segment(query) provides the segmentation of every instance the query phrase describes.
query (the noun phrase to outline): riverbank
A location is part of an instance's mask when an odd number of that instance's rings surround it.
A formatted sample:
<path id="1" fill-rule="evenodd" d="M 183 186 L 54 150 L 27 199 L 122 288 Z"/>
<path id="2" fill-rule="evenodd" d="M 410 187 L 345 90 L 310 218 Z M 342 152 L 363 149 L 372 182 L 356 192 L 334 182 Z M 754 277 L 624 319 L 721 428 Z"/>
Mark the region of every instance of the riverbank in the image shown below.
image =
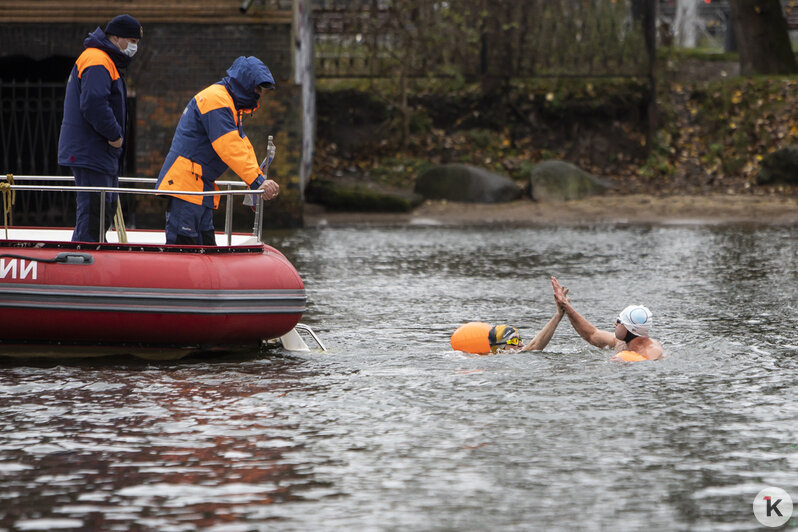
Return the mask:
<path id="1" fill-rule="evenodd" d="M 659 197 L 647 195 L 609 195 L 574 201 L 542 203 L 524 200 L 498 204 L 468 204 L 440 201 L 428 201 L 410 213 L 381 213 L 329 212 L 319 205 L 309 204 L 305 207 L 304 219 L 306 227 L 329 225 L 394 225 L 417 224 L 466 225 L 506 224 L 519 225 L 568 225 L 628 223 L 641 224 L 735 224 L 744 223 L 786 225 L 798 224 L 798 196 L 709 194 L 705 195 L 678 195 Z"/>
<path id="2" fill-rule="evenodd" d="M 795 200 L 798 190 L 787 170 L 776 180 L 761 175 L 764 166 L 773 166 L 772 154 L 798 144 L 798 131 L 794 119 L 798 96 L 794 77 L 737 77 L 735 59 L 668 57 L 658 88 L 658 131 L 653 137 L 646 137 L 648 89 L 634 80 L 536 80 L 510 83 L 509 89 L 498 94 L 484 94 L 478 86 L 440 91 L 423 84 L 415 87 L 411 108 L 417 124 L 404 143 L 396 130 L 395 109 L 363 87 L 320 89 L 318 138 L 313 168 L 314 176 L 345 186 L 355 183 L 365 188 L 413 191 L 417 177 L 434 166 L 453 163 L 470 164 L 510 178 L 528 192 L 530 175 L 536 164 L 546 160 L 566 161 L 612 184 L 612 196 L 560 204 L 526 201 L 497 205 L 426 203 L 409 214 L 372 214 L 329 212 L 312 205 L 305 212 L 305 225 L 361 223 L 500 223 L 533 224 L 740 222 L 798 224 Z"/>

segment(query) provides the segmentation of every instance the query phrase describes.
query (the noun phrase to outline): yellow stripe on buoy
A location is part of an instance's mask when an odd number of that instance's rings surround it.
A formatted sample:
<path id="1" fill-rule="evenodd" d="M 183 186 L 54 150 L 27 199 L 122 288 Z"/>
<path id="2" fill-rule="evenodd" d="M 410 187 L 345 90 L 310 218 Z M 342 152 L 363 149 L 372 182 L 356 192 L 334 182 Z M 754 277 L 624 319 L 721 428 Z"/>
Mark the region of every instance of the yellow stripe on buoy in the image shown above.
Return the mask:
<path id="1" fill-rule="evenodd" d="M 459 327 L 452 335 L 450 342 L 453 349 L 459 351 L 475 354 L 483 354 L 491 352 L 488 336 L 492 326 L 483 322 L 469 322 Z"/>
<path id="2" fill-rule="evenodd" d="M 642 361 L 648 360 L 647 358 L 634 351 L 625 350 L 616 354 L 616 358 L 617 357 L 622 360 L 627 362 Z"/>

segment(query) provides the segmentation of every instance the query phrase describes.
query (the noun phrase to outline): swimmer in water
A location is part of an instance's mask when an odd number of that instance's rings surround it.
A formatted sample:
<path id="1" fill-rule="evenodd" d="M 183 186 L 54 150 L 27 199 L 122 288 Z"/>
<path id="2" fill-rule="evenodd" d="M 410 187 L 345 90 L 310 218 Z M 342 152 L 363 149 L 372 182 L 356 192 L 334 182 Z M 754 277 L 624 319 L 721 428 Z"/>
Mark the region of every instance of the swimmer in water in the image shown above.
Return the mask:
<path id="1" fill-rule="evenodd" d="M 489 343 L 492 354 L 539 350 L 543 350 L 547 345 L 551 339 L 565 312 L 559 305 L 554 315 L 540 331 L 528 344 L 524 344 L 521 340 L 520 333 L 517 328 L 507 325 L 498 325 L 492 328 L 489 333 L 488 338 Z M 567 301 L 567 297 L 568 289 L 561 286 L 562 297 Z"/>
<path id="2" fill-rule="evenodd" d="M 649 360 L 655 360 L 663 357 L 663 348 L 659 342 L 649 337 L 650 328 L 653 322 L 652 314 L 645 306 L 633 305 L 624 308 L 615 321 L 615 328 L 613 332 L 599 330 L 573 308 L 566 296 L 567 291 L 559 283 L 556 278 L 551 277 L 551 281 L 555 300 L 558 306 L 568 317 L 575 331 L 585 340 L 594 346 L 602 348 L 609 347 L 615 350 L 616 354 L 611 360 L 617 361 L 624 360 L 617 353 L 624 351 L 632 351 Z"/>

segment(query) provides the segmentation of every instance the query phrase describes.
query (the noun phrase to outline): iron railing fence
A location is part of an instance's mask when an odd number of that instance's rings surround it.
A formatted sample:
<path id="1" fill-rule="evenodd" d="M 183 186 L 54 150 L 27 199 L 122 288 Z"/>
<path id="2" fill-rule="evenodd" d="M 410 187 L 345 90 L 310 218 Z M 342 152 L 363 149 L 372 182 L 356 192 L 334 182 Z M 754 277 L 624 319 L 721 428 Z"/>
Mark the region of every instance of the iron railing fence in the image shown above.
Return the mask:
<path id="1" fill-rule="evenodd" d="M 61 82 L 21 81 L 0 80 L 0 168 L 3 173 L 57 175 L 69 175 L 69 169 L 59 166 L 57 160 L 58 141 L 63 114 L 65 84 Z M 74 192 L 66 192 L 58 195 L 35 193 L 20 196 L 17 208 L 17 222 L 24 225 L 50 224 L 59 225 L 74 222 L 75 200 Z"/>
<path id="2" fill-rule="evenodd" d="M 433 2 L 414 0 L 318 0 L 314 6 L 315 73 L 318 78 L 354 77 L 431 77 L 460 76 L 473 79 L 488 77 L 515 78 L 555 76 L 604 77 L 646 77 L 649 72 L 649 58 L 642 24 L 634 15 L 636 0 L 464 0 Z"/>
<path id="3" fill-rule="evenodd" d="M 2 119 L 0 123 L 0 160 L 6 171 L 62 175 L 64 170 L 60 169 L 57 162 L 57 150 L 51 150 L 52 145 L 57 145 L 63 113 L 65 90 L 65 83 L 29 81 L 0 81 L 0 96 Z"/>

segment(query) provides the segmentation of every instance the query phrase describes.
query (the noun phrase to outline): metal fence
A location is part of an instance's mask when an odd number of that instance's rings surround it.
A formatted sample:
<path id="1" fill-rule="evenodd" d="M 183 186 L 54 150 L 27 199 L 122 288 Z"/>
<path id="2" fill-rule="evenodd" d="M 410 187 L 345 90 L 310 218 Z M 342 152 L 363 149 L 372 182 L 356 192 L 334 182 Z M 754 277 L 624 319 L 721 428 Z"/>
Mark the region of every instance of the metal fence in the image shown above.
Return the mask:
<path id="1" fill-rule="evenodd" d="M 320 0 L 314 3 L 315 69 L 316 77 L 434 77 L 460 75 L 469 78 L 498 77 L 507 78 L 553 76 L 646 76 L 650 67 L 643 27 L 634 10 L 641 0 L 465 0 L 435 2 L 416 0 Z"/>
<path id="2" fill-rule="evenodd" d="M 57 151 L 51 148 L 57 144 L 63 113 L 65 90 L 64 83 L 31 82 L 27 81 L 0 81 L 1 120 L 0 125 L 0 159 L 3 171 L 16 173 L 61 174 L 57 161 Z"/>
<path id="3" fill-rule="evenodd" d="M 59 166 L 57 160 L 58 140 L 63 113 L 65 90 L 65 83 L 19 81 L 0 81 L 0 169 L 3 173 L 22 174 L 69 175 L 68 169 Z M 20 195 L 15 206 L 15 223 L 19 225 L 66 225 L 74 223 L 75 195 L 70 191 L 58 195 L 39 193 Z"/>

